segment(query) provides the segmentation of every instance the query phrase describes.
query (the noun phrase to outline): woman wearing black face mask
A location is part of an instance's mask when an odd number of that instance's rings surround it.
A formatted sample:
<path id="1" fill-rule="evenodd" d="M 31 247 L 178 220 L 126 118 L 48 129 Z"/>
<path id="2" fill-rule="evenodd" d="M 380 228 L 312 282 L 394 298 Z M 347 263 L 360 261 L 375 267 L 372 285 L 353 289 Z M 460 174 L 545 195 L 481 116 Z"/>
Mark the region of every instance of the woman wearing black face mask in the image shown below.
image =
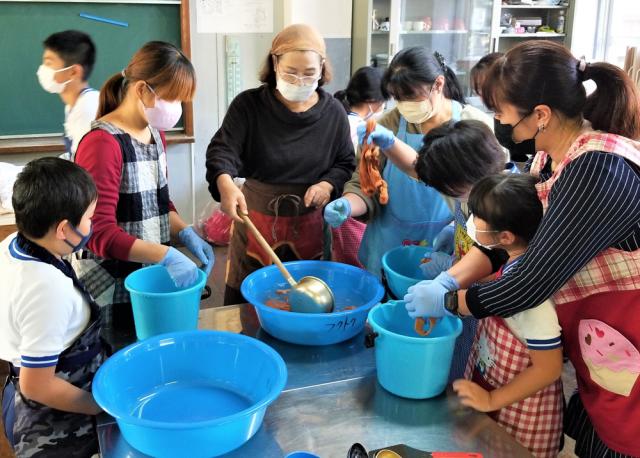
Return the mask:
<path id="1" fill-rule="evenodd" d="M 516 141 L 534 138 L 537 152 L 530 172 L 540 178 L 537 188 L 545 213 L 537 232 L 517 267 L 499 280 L 471 287 L 465 292 L 456 289 L 469 287 L 467 272 L 482 269 L 489 273 L 492 266 L 469 263 L 466 257 L 449 271 L 448 288 L 437 280 L 415 292 L 412 305 L 423 316 L 440 316 L 455 311 L 481 318 L 492 316 L 509 317 L 553 297 L 562 329 L 564 349 L 576 370 L 578 389 L 569 402 L 565 422 L 565 432 L 576 440 L 576 454 L 581 457 L 604 456 L 640 456 L 640 419 L 635 413 L 640 402 L 640 306 L 640 143 L 634 140 L 640 138 L 640 97 L 634 84 L 622 70 L 607 63 L 589 64 L 572 56 L 566 48 L 548 41 L 526 42 L 514 48 L 493 65 L 482 92 L 485 103 L 495 109 L 496 117 L 503 123 L 514 125 L 513 136 Z M 596 83 L 596 91 L 587 98 L 583 82 L 590 79 Z"/>
<path id="2" fill-rule="evenodd" d="M 535 154 L 535 142 L 531 139 L 516 143 L 512 137 L 513 126 L 507 124 L 503 124 L 495 118 L 494 123 L 494 133 L 500 144 L 508 150 L 510 154 L 510 159 L 515 162 L 525 162 Z M 495 52 L 482 57 L 474 66 L 470 72 L 471 88 L 480 96 L 482 96 L 482 87 L 492 65 L 502 57 L 505 53 Z"/>

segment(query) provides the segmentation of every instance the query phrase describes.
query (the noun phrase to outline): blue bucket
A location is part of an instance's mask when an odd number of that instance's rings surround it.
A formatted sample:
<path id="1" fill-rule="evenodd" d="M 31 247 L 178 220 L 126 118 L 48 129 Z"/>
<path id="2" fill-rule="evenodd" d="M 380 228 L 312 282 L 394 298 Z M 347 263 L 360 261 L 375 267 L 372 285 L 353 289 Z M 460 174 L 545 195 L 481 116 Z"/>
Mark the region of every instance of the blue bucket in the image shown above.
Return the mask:
<path id="1" fill-rule="evenodd" d="M 137 338 L 141 340 L 160 334 L 171 332 L 195 330 L 197 329 L 201 295 L 206 282 L 206 274 L 198 268 L 198 280 L 194 285 L 184 288 L 177 287 L 164 266 L 154 265 L 139 269 L 127 276 L 125 280 L 125 287 L 130 293 Z"/>
<path id="2" fill-rule="evenodd" d="M 92 389 L 95 400 L 104 410 L 115 418 L 123 436 L 132 447 L 150 456 L 161 458 L 178 457 L 202 458 L 222 455 L 240 447 L 260 429 L 267 407 L 279 396 L 286 383 L 287 373 L 284 361 L 275 350 L 254 338 L 234 333 L 218 331 L 189 331 L 156 336 L 129 346 L 113 355 L 99 369 L 94 379 Z"/>
<path id="3" fill-rule="evenodd" d="M 377 306 L 369 312 L 368 321 L 376 334 L 374 342 L 378 381 L 389 392 L 402 397 L 416 399 L 424 399 L 436 396 L 443 392 L 446 386 L 452 361 L 456 338 L 462 333 L 462 323 L 460 319 L 452 317 L 441 318 L 428 336 L 422 337 L 417 335 L 414 329 L 414 320 L 407 315 L 403 301 L 391 301 Z"/>
<path id="4" fill-rule="evenodd" d="M 350 339 L 360 333 L 364 327 L 369 310 L 381 300 L 384 294 L 384 289 L 377 277 L 362 269 L 349 265 L 326 261 L 294 261 L 284 263 L 295 280 L 307 276 L 315 276 L 326 282 L 333 292 L 335 299 L 335 311 L 331 313 L 300 313 L 278 310 L 266 305 L 266 300 L 279 298 L 275 290 L 291 288 L 275 265 L 261 268 L 247 276 L 241 286 L 241 291 L 246 300 L 255 306 L 261 327 L 272 336 L 287 342 L 303 345 L 330 345 Z M 354 306 L 354 309 L 341 311 L 347 306 Z"/>
<path id="5" fill-rule="evenodd" d="M 402 299 L 407 292 L 408 288 L 421 281 L 426 279 L 420 268 L 421 260 L 432 252 L 431 248 L 413 245 L 408 246 L 399 246 L 388 251 L 382 256 L 382 265 L 389 288 L 396 298 Z"/>

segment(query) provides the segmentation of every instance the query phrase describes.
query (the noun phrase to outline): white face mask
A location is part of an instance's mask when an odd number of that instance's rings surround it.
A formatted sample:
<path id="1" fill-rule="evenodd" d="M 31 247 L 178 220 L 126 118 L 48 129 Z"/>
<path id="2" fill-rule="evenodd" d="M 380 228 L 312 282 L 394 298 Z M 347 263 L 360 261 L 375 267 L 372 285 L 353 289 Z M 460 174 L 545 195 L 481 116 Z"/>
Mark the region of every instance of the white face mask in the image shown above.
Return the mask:
<path id="1" fill-rule="evenodd" d="M 466 231 L 468 236 L 477 244 L 482 247 L 487 249 L 491 249 L 501 244 L 498 243 L 491 244 L 489 245 L 485 245 L 481 243 L 477 240 L 477 232 L 488 233 L 497 233 L 500 231 L 494 230 L 477 230 L 475 225 L 474 218 L 473 214 L 471 214 L 466 224 Z"/>
<path id="2" fill-rule="evenodd" d="M 397 103 L 398 110 L 407 121 L 414 124 L 421 124 L 434 116 L 436 112 L 430 99 L 433 89 L 433 85 L 426 99 L 418 102 L 412 101 L 401 101 Z"/>
<path id="3" fill-rule="evenodd" d="M 66 86 L 71 80 L 70 79 L 62 83 L 57 82 L 55 79 L 55 74 L 62 71 L 67 70 L 73 66 L 69 66 L 61 69 L 55 70 L 43 64 L 39 66 L 37 73 L 36 73 L 40 84 L 44 90 L 50 93 L 55 93 L 59 94 L 64 90 Z"/>
<path id="4" fill-rule="evenodd" d="M 309 99 L 318 87 L 318 79 L 312 84 L 307 86 L 305 85 L 299 85 L 288 83 L 277 76 L 277 84 L 276 88 L 285 99 L 291 102 L 303 102 Z"/>
<path id="5" fill-rule="evenodd" d="M 160 98 L 156 94 L 154 107 L 150 108 L 146 107 L 144 109 L 147 120 L 150 126 L 158 130 L 164 131 L 172 128 L 176 125 L 182 114 L 182 106 L 180 101 L 174 101 L 170 102 Z M 154 94 L 156 93 L 147 85 Z"/>

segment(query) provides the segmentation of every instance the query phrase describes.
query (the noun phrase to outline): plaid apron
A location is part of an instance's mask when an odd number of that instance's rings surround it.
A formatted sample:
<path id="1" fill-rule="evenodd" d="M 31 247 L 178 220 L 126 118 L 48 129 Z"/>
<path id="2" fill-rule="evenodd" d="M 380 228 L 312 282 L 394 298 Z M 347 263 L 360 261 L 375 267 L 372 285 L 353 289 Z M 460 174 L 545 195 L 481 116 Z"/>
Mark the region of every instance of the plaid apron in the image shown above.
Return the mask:
<path id="1" fill-rule="evenodd" d="M 91 128 L 105 130 L 115 137 L 120 145 L 123 161 L 116 217 L 118 226 L 134 237 L 153 243 L 170 244 L 169 212 L 169 199 L 166 152 L 160 133 L 155 129 L 151 129 L 154 144 L 143 144 L 134 140 L 123 131 L 106 122 L 94 121 Z M 102 307 L 113 304 L 122 304 L 130 302 L 129 294 L 123 285 L 127 275 L 140 268 L 142 264 L 121 260 L 103 258 L 86 249 L 80 251 L 71 257 L 73 266 L 79 277 L 98 304 Z"/>
<path id="2" fill-rule="evenodd" d="M 488 414 L 520 443 L 527 448 L 538 458 L 552 458 L 557 456 L 562 436 L 563 398 L 562 381 L 559 379 L 528 398 Z M 489 317 L 479 320 L 476 336 L 465 372 L 465 378 L 473 381 L 489 391 L 506 385 L 531 364 L 528 348 L 510 330 L 503 319 L 499 317 Z M 503 274 L 500 270 L 498 277 Z"/>
<path id="3" fill-rule="evenodd" d="M 351 265 L 361 268 L 363 267 L 358 258 L 358 253 L 364 232 L 366 228 L 366 224 L 359 221 L 353 218 L 348 218 L 340 227 L 331 229 L 332 239 L 331 259 L 334 261 Z"/>
<path id="4" fill-rule="evenodd" d="M 640 402 L 640 385 L 637 381 L 640 371 L 640 306 L 640 250 L 629 252 L 609 247 L 600 253 L 571 278 L 553 297 L 563 333 L 563 347 L 575 367 L 580 399 L 599 438 L 611 449 L 629 455 L 640 456 L 640 417 L 637 412 Z M 617 155 L 640 167 L 640 144 L 620 136 L 598 132 L 592 132 L 578 137 L 549 179 L 537 185 L 538 194 L 546 211 L 550 191 L 564 169 L 569 163 L 587 152 L 598 151 Z M 539 176 L 548 158 L 546 153 L 538 152 L 532 164 L 531 174 Z M 577 439 L 576 449 L 585 447 L 585 431 L 566 431 Z M 585 456 L 594 455 L 587 451 Z"/>

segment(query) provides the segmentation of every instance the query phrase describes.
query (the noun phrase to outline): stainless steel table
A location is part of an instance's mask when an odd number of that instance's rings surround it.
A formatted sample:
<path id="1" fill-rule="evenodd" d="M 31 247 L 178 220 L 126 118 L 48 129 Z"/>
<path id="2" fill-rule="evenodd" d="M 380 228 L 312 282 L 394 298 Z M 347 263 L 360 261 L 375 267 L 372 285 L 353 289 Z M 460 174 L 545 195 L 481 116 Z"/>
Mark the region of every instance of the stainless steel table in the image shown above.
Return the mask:
<path id="1" fill-rule="evenodd" d="M 293 450 L 309 450 L 325 458 L 344 457 L 353 442 L 360 442 L 369 450 L 402 443 L 427 451 L 456 451 L 479 452 L 486 457 L 532 457 L 530 453 L 487 416 L 460 406 L 455 395 L 450 391 L 434 399 L 419 401 L 404 399 L 390 394 L 376 382 L 374 351 L 363 346 L 364 334 L 337 345 L 320 347 L 305 347 L 288 344 L 273 338 L 260 329 L 252 307 L 244 304 L 204 310 L 200 314 L 200 328 L 226 330 L 253 336 L 267 343 L 281 354 L 288 367 L 288 383 L 278 400 L 268 408 L 263 425 L 256 435 L 241 448 L 224 456 L 228 458 L 281 458 Z M 102 458 L 145 457 L 127 444 L 120 434 L 117 425 L 110 416 L 103 414 L 98 418 L 98 432 Z"/>

